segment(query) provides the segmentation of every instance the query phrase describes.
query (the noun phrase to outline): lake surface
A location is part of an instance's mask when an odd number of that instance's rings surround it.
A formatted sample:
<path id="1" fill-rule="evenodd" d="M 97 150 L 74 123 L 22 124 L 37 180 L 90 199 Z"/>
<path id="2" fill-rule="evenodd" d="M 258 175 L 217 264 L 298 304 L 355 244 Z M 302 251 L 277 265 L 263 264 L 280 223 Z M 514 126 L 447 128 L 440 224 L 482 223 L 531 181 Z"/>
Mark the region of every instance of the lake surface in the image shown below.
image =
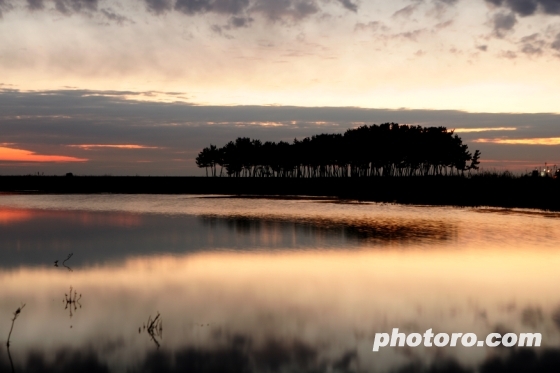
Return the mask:
<path id="1" fill-rule="evenodd" d="M 560 214 L 526 210 L 409 206 L 369 203 L 347 203 L 325 199 L 249 199 L 208 196 L 48 195 L 0 195 L 0 339 L 8 337 L 14 310 L 25 304 L 14 324 L 9 351 L 3 343 L 0 352 L 0 371 L 11 371 L 10 357 L 16 372 L 376 372 L 414 372 L 505 371 L 524 362 L 543 367 L 560 361 Z M 542 332 L 542 347 L 521 349 L 448 347 L 386 348 L 374 354 L 371 347 L 376 332 L 390 332 L 394 327 L 406 332 L 474 332 L 483 340 L 489 332 Z"/>

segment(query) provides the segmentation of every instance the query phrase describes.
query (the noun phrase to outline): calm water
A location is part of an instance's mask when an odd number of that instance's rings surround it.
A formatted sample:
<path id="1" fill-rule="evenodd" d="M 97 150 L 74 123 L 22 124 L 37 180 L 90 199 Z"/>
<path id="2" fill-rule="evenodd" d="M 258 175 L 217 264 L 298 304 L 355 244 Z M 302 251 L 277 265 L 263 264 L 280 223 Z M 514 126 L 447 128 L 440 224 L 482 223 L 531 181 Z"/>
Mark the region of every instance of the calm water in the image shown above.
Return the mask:
<path id="1" fill-rule="evenodd" d="M 25 302 L 11 336 L 10 357 L 4 344 L 0 351 L 0 371 L 11 371 L 10 358 L 16 371 L 108 372 L 413 372 L 431 369 L 441 372 L 486 370 L 491 361 L 501 367 L 527 360 L 560 359 L 560 215 L 526 210 L 479 209 L 346 203 L 316 199 L 247 199 L 182 196 L 37 196 L 1 195 L 0 200 L 0 338 L 7 339 L 13 312 Z M 387 348 L 378 353 L 371 352 L 375 332 L 387 332 L 396 327 L 406 332 L 476 332 L 480 340 L 491 332 L 542 332 L 544 347 L 531 349 L 479 348 Z"/>

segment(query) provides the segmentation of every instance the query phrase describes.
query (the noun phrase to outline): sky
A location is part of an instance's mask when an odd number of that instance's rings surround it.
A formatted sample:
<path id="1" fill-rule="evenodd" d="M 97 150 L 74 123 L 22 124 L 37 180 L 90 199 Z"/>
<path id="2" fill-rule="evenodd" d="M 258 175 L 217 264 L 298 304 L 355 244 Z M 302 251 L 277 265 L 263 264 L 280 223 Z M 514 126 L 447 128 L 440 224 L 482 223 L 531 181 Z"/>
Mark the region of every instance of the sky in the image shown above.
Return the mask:
<path id="1" fill-rule="evenodd" d="M 524 171 L 542 165 L 560 163 L 560 0 L 111 0 L 0 0 L 0 174 L 63 174 L 67 172 L 86 175 L 203 175 L 193 161 L 199 151 L 210 143 L 220 146 L 239 136 L 285 142 L 323 132 L 340 132 L 364 124 L 391 122 L 455 129 L 472 151 L 481 149 L 484 169 Z"/>

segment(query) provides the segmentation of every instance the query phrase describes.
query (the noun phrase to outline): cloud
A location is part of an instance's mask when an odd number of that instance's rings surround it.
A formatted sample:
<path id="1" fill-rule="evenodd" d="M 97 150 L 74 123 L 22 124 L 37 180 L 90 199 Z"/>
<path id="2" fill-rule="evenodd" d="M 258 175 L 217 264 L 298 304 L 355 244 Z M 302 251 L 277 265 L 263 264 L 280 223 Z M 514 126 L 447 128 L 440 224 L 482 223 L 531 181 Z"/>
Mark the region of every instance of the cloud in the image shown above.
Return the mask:
<path id="1" fill-rule="evenodd" d="M 418 29 L 400 33 L 392 35 L 393 38 L 405 38 L 415 42 L 417 42 L 419 37 L 423 34 L 426 33 L 427 29 L 423 28 L 422 29 Z"/>
<path id="2" fill-rule="evenodd" d="M 108 20 L 113 21 L 118 24 L 121 25 L 125 23 L 126 22 L 134 23 L 133 21 L 126 17 L 116 13 L 110 8 L 106 8 L 108 9 L 101 9 L 100 11 Z"/>
<path id="3" fill-rule="evenodd" d="M 319 12 L 328 2 L 316 0 L 142 0 L 148 12 L 154 15 L 159 15 L 173 11 L 190 16 L 206 14 L 214 14 L 230 16 L 229 25 L 234 28 L 245 27 L 249 25 L 253 19 L 251 14 L 259 14 L 272 21 L 299 21 Z M 25 0 L 29 11 L 47 11 L 53 9 L 62 14 L 69 15 L 80 13 L 94 13 L 99 12 L 107 18 L 120 24 L 129 20 L 125 16 L 119 15 L 109 8 L 99 9 L 99 0 Z M 344 9 L 354 12 L 358 12 L 358 6 L 353 0 L 335 0 Z M 7 0 L 0 0 L 0 11 L 12 9 Z"/>
<path id="4" fill-rule="evenodd" d="M 245 11 L 250 6 L 249 0 L 214 0 L 211 4 L 211 8 L 214 12 L 224 14 L 239 14 Z"/>
<path id="5" fill-rule="evenodd" d="M 12 9 L 12 5 L 6 0 L 0 0 L 0 19 L 2 19 L 3 15 L 3 11 L 7 11 Z"/>
<path id="6" fill-rule="evenodd" d="M 410 18 L 410 17 L 416 10 L 420 5 L 422 3 L 418 3 L 414 4 L 410 4 L 396 11 L 392 16 L 394 18 L 402 17 L 403 18 Z"/>
<path id="7" fill-rule="evenodd" d="M 212 3 L 208 0 L 177 0 L 174 9 L 185 14 L 192 15 L 198 13 L 206 13 L 212 9 Z"/>
<path id="8" fill-rule="evenodd" d="M 500 55 L 501 58 L 514 59 L 518 58 L 517 57 L 517 54 L 513 51 L 509 50 L 507 51 L 502 51 Z"/>
<path id="9" fill-rule="evenodd" d="M 550 15 L 560 15 L 560 1 L 556 0 L 485 0 L 486 2 L 498 7 L 502 7 L 508 9 L 517 14 L 523 17 L 532 15 L 539 12 Z"/>
<path id="10" fill-rule="evenodd" d="M 543 54 L 543 48 L 546 44 L 545 40 L 542 39 L 540 33 L 535 33 L 521 38 L 518 44 L 521 44 L 520 51 L 525 54 L 531 56 L 537 56 Z"/>
<path id="11" fill-rule="evenodd" d="M 64 156 L 54 155 L 43 155 L 37 154 L 31 151 L 20 149 L 10 148 L 4 147 L 0 147 L 0 161 L 21 162 L 82 162 L 87 161 L 87 159 Z"/>
<path id="12" fill-rule="evenodd" d="M 54 0 L 55 5 L 55 9 L 61 13 L 68 15 L 73 13 L 86 12 L 93 12 L 97 11 L 98 4 L 98 0 Z"/>
<path id="13" fill-rule="evenodd" d="M 229 25 L 234 28 L 248 27 L 254 19 L 250 17 L 246 17 L 234 16 L 229 19 Z"/>
<path id="14" fill-rule="evenodd" d="M 554 41 L 551 45 L 551 48 L 555 49 L 556 51 L 560 52 L 560 33 L 558 33 Z"/>
<path id="15" fill-rule="evenodd" d="M 43 0 L 27 0 L 27 5 L 28 9 L 33 10 L 43 10 L 44 8 L 44 4 Z"/>
<path id="16" fill-rule="evenodd" d="M 536 1 L 532 0 L 507 0 L 506 4 L 511 10 L 518 14 L 522 16 L 527 16 L 533 14 L 536 10 L 538 5 Z"/>
<path id="17" fill-rule="evenodd" d="M 0 147 L 23 149 L 37 155 L 56 155 L 81 159 L 87 158 L 88 162 L 75 163 L 74 173 L 85 174 L 165 175 L 199 175 L 194 159 L 199 151 L 210 144 L 221 146 L 238 137 L 249 137 L 266 141 L 291 141 L 324 132 L 343 133 L 346 129 L 368 124 L 390 122 L 426 126 L 442 126 L 461 129 L 460 136 L 467 145 L 481 137 L 477 131 L 487 128 L 500 131 L 515 127 L 516 137 L 521 139 L 560 138 L 558 124 L 560 114 L 492 114 L 439 110 L 397 110 L 342 107 L 248 106 L 199 106 L 176 102 L 140 101 L 134 98 L 145 96 L 140 92 L 69 90 L 25 92 L 16 90 L 0 90 Z M 555 147 L 534 145 L 530 147 L 514 145 L 506 147 L 500 143 L 480 142 L 479 148 L 488 159 L 554 160 L 559 164 L 558 153 L 549 154 Z M 33 172 L 65 173 L 69 171 L 62 162 L 41 163 L 41 170 L 18 164 L 17 170 L 9 165 L 0 166 L 0 174 L 26 173 Z M 171 162 L 180 153 L 185 162 Z M 139 159 L 153 163 L 137 163 Z"/>
<path id="18" fill-rule="evenodd" d="M 96 148 L 105 148 L 128 149 L 160 149 L 157 147 L 145 146 L 141 145 L 131 144 L 81 144 L 79 145 L 68 145 L 69 147 L 73 147 L 80 148 L 84 150 L 90 150 Z"/>
<path id="19" fill-rule="evenodd" d="M 233 16 L 229 20 L 229 25 L 235 28 L 248 26 L 253 19 L 250 15 L 259 14 L 269 21 L 298 21 L 317 13 L 322 9 L 317 0 L 177 0 L 173 6 L 171 0 L 144 0 L 148 8 L 152 13 L 161 14 L 173 9 L 178 12 L 190 16 L 209 13 Z M 354 12 L 358 9 L 356 4 L 349 0 L 337 0 L 343 7 Z"/>
<path id="20" fill-rule="evenodd" d="M 379 21 L 370 21 L 372 22 L 364 23 L 357 23 L 355 26 L 354 30 L 357 31 L 368 31 L 375 32 L 379 30 L 385 31 L 389 31 L 389 28 Z"/>
<path id="21" fill-rule="evenodd" d="M 480 139 L 474 140 L 474 142 L 481 143 L 506 144 L 515 145 L 544 145 L 548 146 L 553 145 L 560 145 L 560 137 L 554 137 L 550 138 L 536 138 L 514 139 Z"/>
<path id="22" fill-rule="evenodd" d="M 517 22 L 515 14 L 510 12 L 511 13 L 499 13 L 495 14 L 492 20 L 493 27 L 495 36 L 502 38 L 506 35 L 505 34 L 513 29 Z"/>
<path id="23" fill-rule="evenodd" d="M 251 8 L 251 12 L 261 13 L 268 19 L 272 21 L 285 20 L 297 21 L 319 12 L 319 7 L 316 1 L 312 0 L 257 0 Z"/>
<path id="24" fill-rule="evenodd" d="M 522 46 L 521 51 L 522 52 L 528 55 L 541 55 L 543 52 L 542 48 L 530 43 L 527 43 Z"/>
<path id="25" fill-rule="evenodd" d="M 514 131 L 518 129 L 515 127 L 485 127 L 483 128 L 458 128 L 454 129 L 454 132 L 459 133 L 479 132 L 496 131 Z"/>
<path id="26" fill-rule="evenodd" d="M 146 4 L 148 11 L 149 11 L 155 14 L 161 14 L 173 9 L 173 4 L 171 0 L 144 0 Z"/>
<path id="27" fill-rule="evenodd" d="M 358 8 L 358 6 L 354 3 L 349 0 L 338 0 L 344 8 L 354 12 L 357 12 Z"/>

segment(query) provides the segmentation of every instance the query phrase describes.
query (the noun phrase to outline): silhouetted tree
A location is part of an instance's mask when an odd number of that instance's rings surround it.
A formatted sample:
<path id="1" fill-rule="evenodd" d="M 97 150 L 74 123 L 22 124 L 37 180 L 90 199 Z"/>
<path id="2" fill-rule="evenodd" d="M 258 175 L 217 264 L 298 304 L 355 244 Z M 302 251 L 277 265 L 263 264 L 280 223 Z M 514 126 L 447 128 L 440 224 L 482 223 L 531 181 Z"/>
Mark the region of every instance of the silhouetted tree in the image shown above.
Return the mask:
<path id="1" fill-rule="evenodd" d="M 201 151 L 196 159 L 197 166 L 211 170 L 212 176 L 216 176 L 216 165 L 220 165 L 230 177 L 287 177 L 304 178 L 327 177 L 417 176 L 440 175 L 464 175 L 464 171 L 478 170 L 480 153 L 477 149 L 473 155 L 468 151 L 468 147 L 455 132 L 444 127 L 428 127 L 401 125 L 393 122 L 379 125 L 363 126 L 353 129 L 349 129 L 343 134 L 321 134 L 299 140 L 295 138 L 292 144 L 282 141 L 277 143 L 241 138 L 231 141 L 221 148 L 211 145 Z"/>

